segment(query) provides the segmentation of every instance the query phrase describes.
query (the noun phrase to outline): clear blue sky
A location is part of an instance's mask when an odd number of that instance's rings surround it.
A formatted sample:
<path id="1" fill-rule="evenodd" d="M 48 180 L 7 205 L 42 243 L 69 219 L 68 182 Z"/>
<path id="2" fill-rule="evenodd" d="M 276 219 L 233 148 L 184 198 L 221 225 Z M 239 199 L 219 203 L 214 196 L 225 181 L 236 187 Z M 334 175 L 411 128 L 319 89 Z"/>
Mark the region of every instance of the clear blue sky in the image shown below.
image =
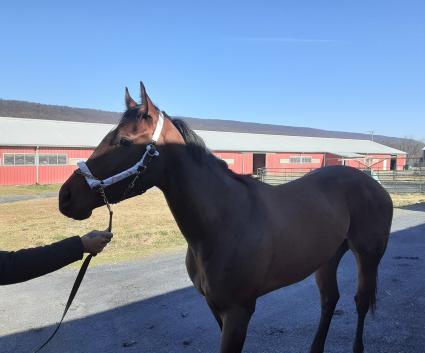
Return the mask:
<path id="1" fill-rule="evenodd" d="M 123 93 L 125 85 L 138 97 L 138 80 L 143 80 L 152 99 L 171 115 L 228 119 L 361 132 L 374 130 L 379 134 L 425 138 L 425 0 L 389 0 L 233 1 L 18 1 L 3 2 L 0 6 L 0 98 L 118 111 L 124 110 Z"/>

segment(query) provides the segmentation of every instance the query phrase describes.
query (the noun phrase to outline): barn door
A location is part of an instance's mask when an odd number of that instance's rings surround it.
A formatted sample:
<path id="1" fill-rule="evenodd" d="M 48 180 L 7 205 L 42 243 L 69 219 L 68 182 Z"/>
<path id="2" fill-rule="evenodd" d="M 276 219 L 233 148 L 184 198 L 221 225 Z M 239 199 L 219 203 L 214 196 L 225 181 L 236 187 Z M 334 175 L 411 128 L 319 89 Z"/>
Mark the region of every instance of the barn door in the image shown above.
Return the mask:
<path id="1" fill-rule="evenodd" d="M 392 156 L 391 159 L 390 166 L 390 170 L 396 170 L 397 158 L 396 156 Z"/>
<path id="2" fill-rule="evenodd" d="M 253 154 L 253 174 L 256 175 L 259 173 L 257 172 L 259 168 L 265 168 L 266 164 L 266 154 Z"/>

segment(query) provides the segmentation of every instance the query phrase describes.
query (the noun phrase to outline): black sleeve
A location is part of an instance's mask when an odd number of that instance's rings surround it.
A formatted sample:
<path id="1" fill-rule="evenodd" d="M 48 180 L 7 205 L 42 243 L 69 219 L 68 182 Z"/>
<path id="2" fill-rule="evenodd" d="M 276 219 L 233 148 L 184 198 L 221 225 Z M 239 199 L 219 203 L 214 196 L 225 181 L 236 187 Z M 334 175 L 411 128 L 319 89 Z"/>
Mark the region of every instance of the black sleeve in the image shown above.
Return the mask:
<path id="1" fill-rule="evenodd" d="M 83 245 L 80 236 L 74 236 L 46 246 L 20 250 L 15 252 L 0 251 L 0 285 L 11 284 L 26 281 L 46 274 L 57 270 L 77 260 L 82 259 L 83 255 Z"/>

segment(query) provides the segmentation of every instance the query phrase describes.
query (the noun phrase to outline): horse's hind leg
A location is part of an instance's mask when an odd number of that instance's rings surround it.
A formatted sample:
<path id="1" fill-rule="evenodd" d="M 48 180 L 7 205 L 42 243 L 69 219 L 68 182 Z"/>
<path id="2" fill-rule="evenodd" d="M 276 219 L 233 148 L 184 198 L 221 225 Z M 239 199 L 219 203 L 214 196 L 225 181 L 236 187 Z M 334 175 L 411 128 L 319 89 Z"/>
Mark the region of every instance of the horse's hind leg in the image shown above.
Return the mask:
<path id="1" fill-rule="evenodd" d="M 315 274 L 317 284 L 319 288 L 321 297 L 321 316 L 320 323 L 311 346 L 310 353 L 322 353 L 324 350 L 325 341 L 336 305 L 339 299 L 339 294 L 337 282 L 337 268 L 342 257 L 348 249 L 346 242 L 344 242 L 340 247 L 334 257 L 318 269 Z"/>
<path id="2" fill-rule="evenodd" d="M 364 350 L 363 339 L 364 321 L 367 313 L 370 307 L 373 313 L 375 308 L 377 281 L 377 271 L 379 263 L 384 251 L 385 250 L 367 254 L 365 253 L 355 253 L 358 270 L 358 283 L 357 292 L 355 296 L 355 300 L 358 316 L 357 326 L 355 339 L 353 347 L 353 353 L 363 353 Z"/>

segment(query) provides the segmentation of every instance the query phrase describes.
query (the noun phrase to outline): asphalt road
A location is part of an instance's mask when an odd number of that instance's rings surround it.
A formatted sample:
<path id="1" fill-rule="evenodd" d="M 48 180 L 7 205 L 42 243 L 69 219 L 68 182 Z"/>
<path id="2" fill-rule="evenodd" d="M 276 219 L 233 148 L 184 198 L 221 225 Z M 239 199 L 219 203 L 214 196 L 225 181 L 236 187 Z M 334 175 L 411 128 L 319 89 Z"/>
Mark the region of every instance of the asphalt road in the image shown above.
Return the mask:
<path id="1" fill-rule="evenodd" d="M 101 266 L 90 269 L 77 297 L 60 331 L 44 352 L 112 353 L 157 352 L 167 353 L 174 352 L 218 352 L 219 330 L 203 299 L 192 287 L 184 267 L 184 252 L 126 264 L 111 266 Z M 367 316 L 365 334 L 365 352 L 384 353 L 425 353 L 425 204 L 410 209 L 396 210 L 389 246 L 380 267 L 377 309 L 375 317 Z M 21 284 L 0 287 L 0 353 L 30 352 L 50 334 L 63 309 L 64 303 L 76 274 L 76 269 L 64 269 L 53 274 Z M 257 308 L 250 325 L 244 352 L 255 353 L 285 352 L 290 353 L 307 352 L 319 319 L 319 295 L 312 276 L 302 282 L 266 295 L 258 300 Z M 325 352 L 334 353 L 350 352 L 356 323 L 356 314 L 353 298 L 355 291 L 355 266 L 353 256 L 349 253 L 343 258 L 338 275 L 341 297 L 330 331 Z"/>

